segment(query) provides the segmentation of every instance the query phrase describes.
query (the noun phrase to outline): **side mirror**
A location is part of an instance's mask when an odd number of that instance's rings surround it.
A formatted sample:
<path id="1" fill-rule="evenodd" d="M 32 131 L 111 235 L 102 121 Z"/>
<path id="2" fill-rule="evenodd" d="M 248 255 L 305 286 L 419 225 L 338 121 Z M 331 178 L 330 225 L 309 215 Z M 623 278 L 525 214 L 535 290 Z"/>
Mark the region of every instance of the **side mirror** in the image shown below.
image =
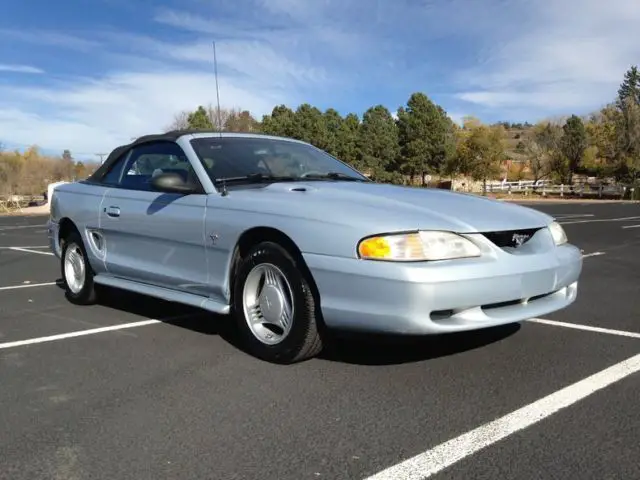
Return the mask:
<path id="1" fill-rule="evenodd" d="M 185 182 L 183 178 L 177 173 L 170 172 L 168 173 L 164 173 L 157 175 L 151 179 L 151 185 L 154 190 L 167 193 L 180 193 L 185 194 L 196 193 L 197 189 L 195 185 Z"/>

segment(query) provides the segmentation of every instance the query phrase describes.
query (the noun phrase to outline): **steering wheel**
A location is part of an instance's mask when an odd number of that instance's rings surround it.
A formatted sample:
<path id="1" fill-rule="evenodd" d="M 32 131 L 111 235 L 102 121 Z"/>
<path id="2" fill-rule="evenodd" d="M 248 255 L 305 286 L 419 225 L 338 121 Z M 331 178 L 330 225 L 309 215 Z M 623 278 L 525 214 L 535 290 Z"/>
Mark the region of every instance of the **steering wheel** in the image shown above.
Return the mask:
<path id="1" fill-rule="evenodd" d="M 325 173 L 323 172 L 310 170 L 312 171 L 303 172 L 300 176 L 300 178 L 306 178 L 307 176 L 316 175 L 325 175 Z"/>

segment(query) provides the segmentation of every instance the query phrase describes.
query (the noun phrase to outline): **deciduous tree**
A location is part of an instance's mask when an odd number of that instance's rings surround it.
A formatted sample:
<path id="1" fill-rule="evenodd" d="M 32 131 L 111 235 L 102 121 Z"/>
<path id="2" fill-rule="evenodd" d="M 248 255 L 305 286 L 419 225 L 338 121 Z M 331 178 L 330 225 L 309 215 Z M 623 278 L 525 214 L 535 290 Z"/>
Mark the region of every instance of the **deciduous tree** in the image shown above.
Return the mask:
<path id="1" fill-rule="evenodd" d="M 587 133 L 581 118 L 575 115 L 571 115 L 567 120 L 563 127 L 563 135 L 560 141 L 560 150 L 566 162 L 563 162 L 562 169 L 557 173 L 560 173 L 564 183 L 573 184 L 572 179 L 577 170 L 580 166 L 585 152 L 588 146 L 587 139 Z"/>

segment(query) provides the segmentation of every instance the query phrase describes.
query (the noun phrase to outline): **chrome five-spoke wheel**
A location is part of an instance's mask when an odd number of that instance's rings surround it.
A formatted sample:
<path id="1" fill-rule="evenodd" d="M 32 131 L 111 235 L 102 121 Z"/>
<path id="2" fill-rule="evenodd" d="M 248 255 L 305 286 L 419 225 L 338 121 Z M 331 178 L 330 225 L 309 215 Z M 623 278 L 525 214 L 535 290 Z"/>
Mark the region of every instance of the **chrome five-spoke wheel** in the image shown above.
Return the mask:
<path id="1" fill-rule="evenodd" d="M 85 283 L 86 269 L 84 258 L 82 252 L 77 244 L 71 243 L 65 251 L 64 262 L 64 271 L 67 284 L 72 293 L 77 294 L 81 291 Z"/>
<path id="2" fill-rule="evenodd" d="M 322 342 L 318 328 L 317 301 L 311 286 L 311 278 L 304 268 L 301 258 L 274 241 L 265 241 L 254 246 L 240 261 L 234 280 L 233 308 L 244 345 L 252 354 L 262 359 L 278 363 L 293 363 L 313 357 L 322 350 Z"/>
<path id="3" fill-rule="evenodd" d="M 65 235 L 61 242 L 62 247 L 61 260 L 61 272 L 66 292 L 66 296 L 71 302 L 81 305 L 91 304 L 95 302 L 97 298 L 94 281 L 94 272 L 88 260 L 86 251 L 81 237 L 77 230 L 73 230 Z"/>
<path id="4" fill-rule="evenodd" d="M 250 271 L 245 282 L 243 293 L 243 306 L 245 318 L 251 331 L 256 338 L 267 345 L 273 345 L 282 341 L 289 333 L 294 315 L 293 293 L 288 281 L 283 272 L 275 265 L 268 263 L 264 263 L 256 266 Z"/>

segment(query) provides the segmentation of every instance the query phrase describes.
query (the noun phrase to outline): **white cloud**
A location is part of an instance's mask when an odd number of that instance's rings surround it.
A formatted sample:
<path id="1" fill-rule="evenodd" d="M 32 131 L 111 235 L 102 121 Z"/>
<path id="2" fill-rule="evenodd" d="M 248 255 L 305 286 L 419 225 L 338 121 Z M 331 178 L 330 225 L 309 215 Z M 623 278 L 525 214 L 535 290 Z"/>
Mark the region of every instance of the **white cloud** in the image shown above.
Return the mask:
<path id="1" fill-rule="evenodd" d="M 245 81 L 251 79 L 261 84 L 263 89 L 275 85 L 290 87 L 290 82 L 307 85 L 326 83 L 330 81 L 324 69 L 310 62 L 302 61 L 270 42 L 253 38 L 234 38 L 216 41 L 216 54 L 219 71 L 224 75 L 236 77 L 241 75 Z M 166 60 L 183 63 L 185 69 L 199 68 L 208 71 L 213 71 L 214 64 L 213 41 L 209 38 L 180 43 L 174 43 L 160 40 L 147 36 L 123 33 L 103 34 L 112 46 L 117 45 L 138 54 L 129 56 L 130 63 L 139 62 L 144 56 L 153 55 L 152 59 L 147 58 L 149 68 L 154 61 L 158 68 L 166 64 Z M 125 58 L 122 54 L 119 58 Z"/>
<path id="2" fill-rule="evenodd" d="M 217 0 L 215 17 L 162 9 L 155 12 L 157 37 L 91 28 L 84 33 L 0 29 L 0 35 L 12 44 L 27 43 L 57 55 L 62 47 L 75 53 L 74 64 L 83 65 L 83 57 L 91 61 L 86 71 L 95 77 L 56 80 L 56 73 L 36 77 L 47 82 L 38 86 L 0 84 L 0 140 L 82 153 L 104 152 L 139 135 L 164 129 L 178 111 L 216 102 L 212 41 L 216 40 L 222 106 L 246 108 L 259 117 L 281 102 L 293 106 L 320 98 L 344 98 L 362 92 L 377 92 L 375 97 L 356 100 L 373 105 L 384 101 L 384 95 L 421 90 L 431 96 L 429 81 L 445 86 L 440 95 L 459 100 L 443 106 L 457 123 L 467 113 L 487 112 L 547 116 L 562 112 L 577 113 L 611 100 L 630 61 L 640 58 L 640 45 L 631 33 L 640 20 L 640 3 L 634 0 L 551 0 L 536 2 L 522 0 L 475 2 L 465 0 L 431 1 L 393 0 L 321 0 L 304 2 L 291 0 Z M 461 58 L 470 58 L 469 68 L 456 73 Z M 390 60 L 403 67 L 389 67 Z M 399 105 L 389 105 L 391 112 Z"/>
<path id="3" fill-rule="evenodd" d="M 41 69 L 33 66 L 26 65 L 8 64 L 0 64 L 0 72 L 22 73 L 37 74 L 41 74 L 45 72 Z"/>
<path id="4" fill-rule="evenodd" d="M 521 5 L 519 16 L 529 18 L 523 29 L 516 34 L 502 35 L 500 31 L 492 35 L 492 46 L 485 52 L 480 64 L 460 74 L 458 78 L 459 84 L 466 87 L 466 91 L 458 94 L 457 98 L 491 108 L 502 109 L 529 107 L 529 111 L 552 113 L 563 110 L 577 113 L 596 108 L 614 99 L 619 84 L 630 63 L 640 57 L 640 45 L 632 34 L 640 19 L 640 3 L 634 0 L 564 0 L 555 2 L 531 2 Z"/>
<path id="5" fill-rule="evenodd" d="M 464 125 L 463 124 L 463 121 L 465 117 L 469 116 L 469 114 L 457 112 L 458 111 L 448 111 L 447 114 L 451 119 L 453 122 L 460 126 Z"/>
<path id="6" fill-rule="evenodd" d="M 59 47 L 76 50 L 87 51 L 100 45 L 99 42 L 60 32 L 40 30 L 36 32 L 27 30 L 23 30 L 0 28 L 0 35 L 6 42 L 10 40 L 25 43 L 35 44 L 48 47 Z"/>
<path id="7" fill-rule="evenodd" d="M 235 19 L 231 22 L 220 21 L 214 18 L 208 18 L 182 11 L 177 11 L 165 8 L 158 11 L 154 17 L 155 22 L 162 24 L 186 30 L 197 33 L 209 35 L 214 35 L 220 38 L 234 38 L 238 37 L 245 38 L 249 35 L 253 37 L 267 36 L 270 33 L 268 28 L 261 27 L 241 19 Z"/>
<path id="8" fill-rule="evenodd" d="M 612 98 L 615 93 L 615 88 L 609 92 L 605 91 L 603 96 L 602 88 L 592 85 L 585 85 L 577 89 L 575 83 L 570 81 L 558 82 L 546 84 L 542 83 L 536 85 L 524 86 L 516 90 L 512 90 L 507 86 L 504 90 L 497 89 L 470 91 L 459 94 L 459 98 L 468 102 L 479 104 L 495 109 L 500 109 L 514 107 L 519 109 L 557 111 L 567 111 L 586 108 L 593 104 L 594 98 L 599 105 L 598 98 L 605 100 Z M 620 72 L 613 81 L 614 84 L 620 81 L 621 77 Z"/>
<path id="9" fill-rule="evenodd" d="M 99 127 L 72 120 L 58 119 L 26 112 L 22 109 L 10 108 L 0 109 L 0 130 L 7 136 L 3 140 L 9 146 L 24 147 L 35 144 L 47 150 L 57 151 L 60 155 L 64 149 L 75 146 L 83 147 L 75 157 L 87 157 L 94 160 L 91 156 L 95 153 L 104 153 L 96 143 L 90 140 L 103 137 L 105 132 Z M 34 142 L 34 137 L 38 139 Z"/>
<path id="10" fill-rule="evenodd" d="M 178 70 L 161 73 L 124 73 L 111 75 L 103 79 L 65 88 L 16 88 L 0 90 L 0 96 L 9 95 L 23 105 L 39 105 L 40 109 L 56 113 L 45 117 L 16 108 L 6 108 L 0 111 L 0 129 L 8 140 L 21 144 L 37 143 L 43 147 L 60 150 L 67 148 L 79 153 L 106 152 L 118 145 L 140 135 L 161 131 L 171 122 L 172 115 L 185 108 L 194 109 L 197 105 L 215 102 L 215 81 L 212 73 L 193 73 Z M 257 115 L 269 112 L 274 104 L 284 100 L 275 93 L 265 90 L 252 93 L 246 89 L 236 86 L 230 79 L 220 78 L 221 98 L 228 107 L 250 107 L 253 113 Z"/>
<path id="11" fill-rule="evenodd" d="M 320 0 L 313 2 L 301 2 L 297 0 L 259 0 L 259 4 L 267 11 L 273 14 L 287 17 L 288 19 L 298 22 L 311 23 L 315 21 L 322 24 L 322 20 L 326 20 L 328 11 L 337 6 L 333 2 L 326 0 Z M 340 2 L 342 8 L 350 2 Z"/>
<path id="12" fill-rule="evenodd" d="M 0 85 L 0 130 L 4 141 L 27 145 L 33 143 L 49 149 L 61 150 L 69 147 L 76 155 L 80 153 L 107 152 L 116 146 L 140 135 L 162 131 L 170 124 L 175 114 L 184 109 L 194 110 L 198 105 L 216 104 L 216 96 L 212 43 L 191 34 L 190 41 L 179 43 L 123 32 L 96 31 L 91 41 L 104 46 L 89 53 L 118 66 L 95 78 L 78 78 L 41 86 Z M 223 107 L 248 109 L 257 117 L 270 112 L 275 105 L 283 103 L 293 105 L 304 100 L 303 90 L 328 88 L 331 83 L 324 70 L 306 58 L 289 54 L 296 49 L 281 49 L 269 39 L 251 38 L 227 38 L 217 42 L 217 53 L 221 103 Z M 172 14 L 166 10 L 159 18 L 195 30 L 211 25 L 198 17 Z M 84 44 L 66 36 L 47 35 L 74 49 Z"/>
<path id="13" fill-rule="evenodd" d="M 35 34 L 27 30 L 0 30 L 11 41 L 35 44 L 38 48 L 55 47 L 83 52 L 106 65 L 94 78 L 74 78 L 38 86 L 0 86 L 0 129 L 5 141 L 23 144 L 36 143 L 45 148 L 59 150 L 70 148 L 75 155 L 106 152 L 133 137 L 165 129 L 178 111 L 216 103 L 212 40 L 216 38 L 221 100 L 222 106 L 246 108 L 259 118 L 281 102 L 293 106 L 309 99 L 308 93 L 331 92 L 349 77 L 354 86 L 361 82 L 363 58 L 377 57 L 380 44 L 389 40 L 374 41 L 381 31 L 365 19 L 379 15 L 356 1 L 303 3 L 287 1 L 237 0 L 244 5 L 242 18 L 238 17 L 237 8 L 217 6 L 229 14 L 206 17 L 166 9 L 158 11 L 153 19 L 163 27 L 159 38 L 118 31 L 91 30 L 89 40 L 71 33 L 45 31 Z"/>
<path id="14" fill-rule="evenodd" d="M 216 54 L 219 70 L 226 69 L 231 73 L 243 75 L 246 79 L 265 80 L 267 88 L 275 85 L 285 88 L 292 83 L 319 83 L 329 81 L 323 69 L 312 65 L 307 66 L 291 60 L 266 43 L 255 40 L 230 40 L 216 43 Z M 213 69 L 213 42 L 179 45 L 167 50 L 166 54 L 173 59 L 191 61 L 207 65 Z"/>

